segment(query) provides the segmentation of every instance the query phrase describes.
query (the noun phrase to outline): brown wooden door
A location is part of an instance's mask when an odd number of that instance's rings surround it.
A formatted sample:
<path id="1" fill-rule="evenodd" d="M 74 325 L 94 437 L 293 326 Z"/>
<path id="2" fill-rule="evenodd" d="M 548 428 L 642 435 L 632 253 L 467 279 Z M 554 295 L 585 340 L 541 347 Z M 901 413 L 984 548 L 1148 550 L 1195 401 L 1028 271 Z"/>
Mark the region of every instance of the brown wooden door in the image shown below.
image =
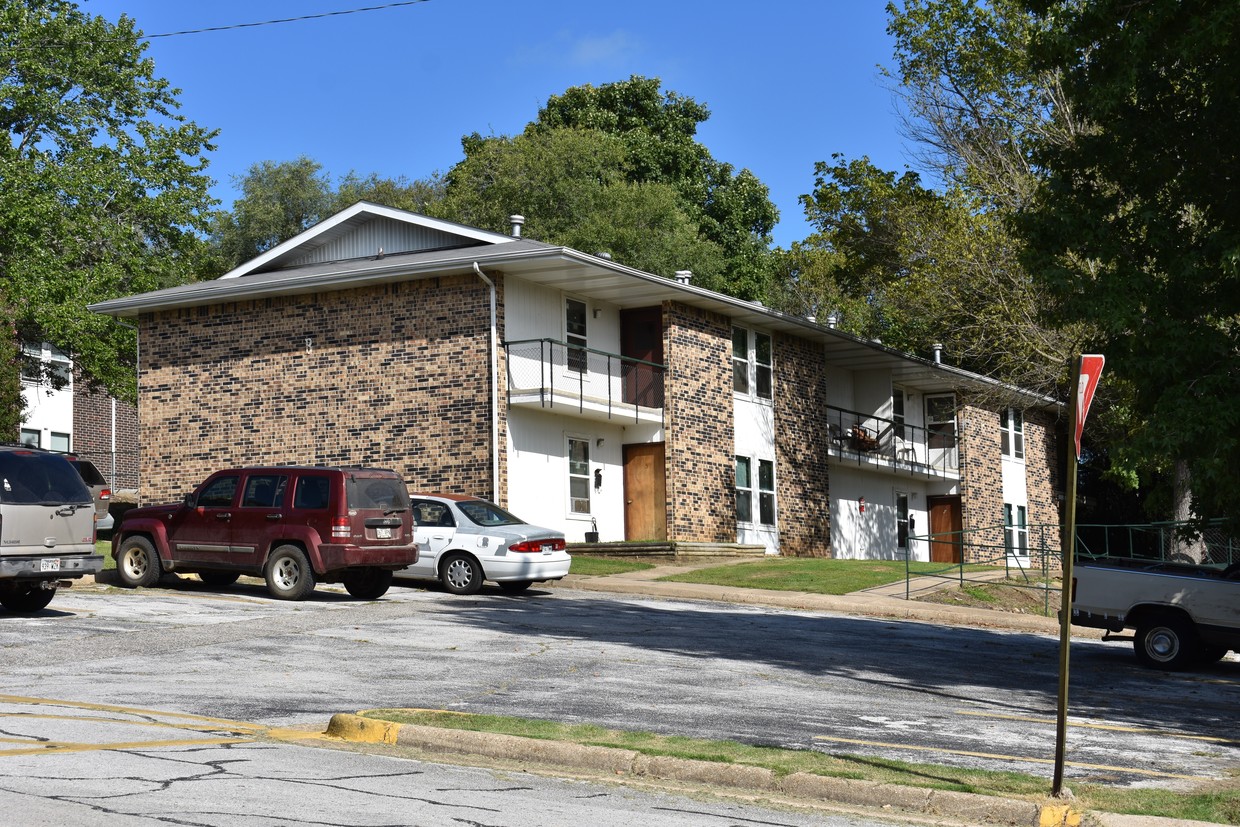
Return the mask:
<path id="1" fill-rule="evenodd" d="M 928 498 L 930 529 L 930 562 L 960 563 L 962 559 L 962 523 L 961 502 L 959 496 Z"/>
<path id="2" fill-rule="evenodd" d="M 661 306 L 621 310 L 621 355 L 627 357 L 657 364 L 663 364 L 663 339 Z M 624 386 L 624 402 L 657 408 L 663 406 L 663 382 L 658 370 L 648 365 L 627 363 L 623 366 Z"/>
<path id="3" fill-rule="evenodd" d="M 666 540 L 665 447 L 663 443 L 623 445 L 625 509 L 625 540 Z"/>

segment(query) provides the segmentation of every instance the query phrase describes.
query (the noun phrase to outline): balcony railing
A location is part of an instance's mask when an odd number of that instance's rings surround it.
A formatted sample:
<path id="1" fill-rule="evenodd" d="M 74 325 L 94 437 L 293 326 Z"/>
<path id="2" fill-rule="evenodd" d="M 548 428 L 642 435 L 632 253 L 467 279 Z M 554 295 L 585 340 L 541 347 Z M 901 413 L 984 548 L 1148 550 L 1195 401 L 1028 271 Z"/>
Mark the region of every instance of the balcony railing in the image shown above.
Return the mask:
<path id="1" fill-rule="evenodd" d="M 507 356 L 508 387 L 510 402 L 552 408 L 567 408 L 582 416 L 611 419 L 620 416 L 661 424 L 664 404 L 664 365 L 575 345 L 552 339 L 532 339 L 504 343 Z"/>
<path id="2" fill-rule="evenodd" d="M 927 428 L 891 420 L 859 412 L 828 406 L 827 413 L 831 455 L 842 461 L 849 461 L 865 466 L 887 467 L 893 470 L 921 475 L 955 477 L 959 472 L 959 460 L 955 428 L 950 423 Z"/>

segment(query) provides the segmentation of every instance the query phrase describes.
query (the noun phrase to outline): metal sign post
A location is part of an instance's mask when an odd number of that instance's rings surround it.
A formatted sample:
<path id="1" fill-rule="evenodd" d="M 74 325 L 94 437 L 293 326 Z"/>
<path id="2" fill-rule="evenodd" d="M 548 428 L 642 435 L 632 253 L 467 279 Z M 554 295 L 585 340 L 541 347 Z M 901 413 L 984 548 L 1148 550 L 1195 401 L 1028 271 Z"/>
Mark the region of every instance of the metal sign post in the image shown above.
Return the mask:
<path id="1" fill-rule="evenodd" d="M 1081 451 L 1080 442 L 1085 419 L 1100 377 L 1105 360 L 1102 355 L 1082 355 L 1076 363 L 1069 406 L 1069 418 L 1074 428 L 1073 449 L 1068 457 L 1063 530 L 1061 541 L 1062 567 L 1061 581 L 1060 648 L 1056 741 L 1052 795 L 1062 795 L 1066 741 L 1071 625 L 1073 564 L 1075 553 L 1076 504 L 1077 500 L 1077 468 Z"/>

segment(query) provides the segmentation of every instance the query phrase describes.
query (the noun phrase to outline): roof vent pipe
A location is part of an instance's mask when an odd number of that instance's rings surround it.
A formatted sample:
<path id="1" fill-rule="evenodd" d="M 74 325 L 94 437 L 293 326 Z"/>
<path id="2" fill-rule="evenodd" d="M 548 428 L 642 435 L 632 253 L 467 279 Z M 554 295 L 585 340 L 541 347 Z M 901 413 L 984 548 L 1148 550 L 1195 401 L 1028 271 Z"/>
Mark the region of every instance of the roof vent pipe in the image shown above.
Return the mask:
<path id="1" fill-rule="evenodd" d="M 827 327 L 834 329 L 839 322 L 840 316 L 837 312 L 833 311 L 827 315 L 826 320 Z"/>
<path id="2" fill-rule="evenodd" d="M 692 271 L 688 270 L 679 270 L 674 272 L 674 277 L 677 282 L 682 285 L 686 285 L 690 284 L 692 277 Z"/>
<path id="3" fill-rule="evenodd" d="M 942 364 L 942 353 L 944 345 L 941 343 L 935 343 L 931 345 L 933 356 L 933 360 L 934 364 Z"/>
<path id="4" fill-rule="evenodd" d="M 511 224 L 511 235 L 515 238 L 520 238 L 522 234 L 522 227 L 525 222 L 524 216 L 515 214 L 508 217 Z"/>

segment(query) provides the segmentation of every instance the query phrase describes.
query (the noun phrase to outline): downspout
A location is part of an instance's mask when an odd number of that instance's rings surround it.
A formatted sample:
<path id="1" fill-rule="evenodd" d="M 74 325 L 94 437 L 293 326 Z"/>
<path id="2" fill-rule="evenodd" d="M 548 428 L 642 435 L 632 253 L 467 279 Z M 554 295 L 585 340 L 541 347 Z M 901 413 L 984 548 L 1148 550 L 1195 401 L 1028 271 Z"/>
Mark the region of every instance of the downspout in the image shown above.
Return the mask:
<path id="1" fill-rule="evenodd" d="M 490 388 L 492 419 L 491 426 L 492 460 L 492 501 L 501 505 L 500 498 L 499 434 L 498 383 L 497 320 L 497 293 L 495 283 L 485 275 L 477 262 L 473 262 L 473 269 L 476 275 L 486 283 L 490 291 L 490 327 L 489 340 L 490 362 Z"/>

